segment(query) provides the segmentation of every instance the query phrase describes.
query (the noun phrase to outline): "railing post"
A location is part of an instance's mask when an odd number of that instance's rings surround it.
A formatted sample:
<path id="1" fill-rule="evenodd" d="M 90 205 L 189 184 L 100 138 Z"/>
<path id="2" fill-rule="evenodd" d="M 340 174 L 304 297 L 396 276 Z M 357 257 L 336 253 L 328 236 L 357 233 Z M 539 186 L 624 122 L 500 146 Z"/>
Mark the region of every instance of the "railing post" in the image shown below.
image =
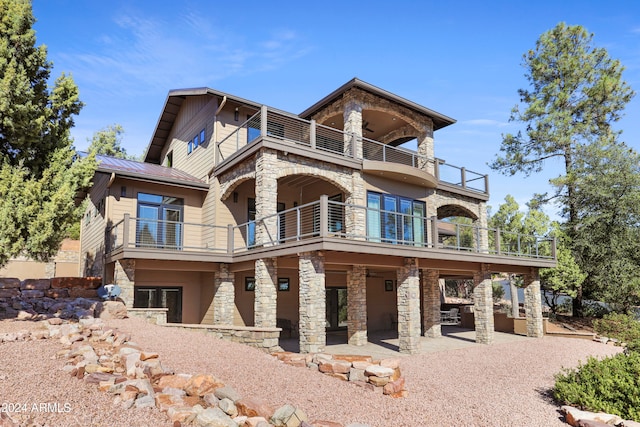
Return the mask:
<path id="1" fill-rule="evenodd" d="M 432 246 L 433 248 L 437 248 L 439 239 L 437 221 L 437 216 L 433 216 L 431 217 L 432 239 Z"/>
<path id="2" fill-rule="evenodd" d="M 495 244 L 496 254 L 499 255 L 501 254 L 501 245 L 500 241 L 501 237 L 500 229 L 496 229 L 495 232 Z"/>
<path id="3" fill-rule="evenodd" d="M 551 254 L 553 259 L 556 260 L 557 260 L 557 252 L 556 254 L 557 248 L 557 241 L 555 237 L 552 239 L 551 246 Z"/>
<path id="4" fill-rule="evenodd" d="M 260 133 L 262 137 L 268 136 L 267 135 L 267 107 L 264 105 L 261 106 L 260 125 Z"/>
<path id="5" fill-rule="evenodd" d="M 485 194 L 489 194 L 489 179 L 487 174 L 484 175 L 484 180 Z"/>
<path id="6" fill-rule="evenodd" d="M 434 175 L 436 179 L 436 181 L 440 181 L 439 171 L 440 161 L 439 159 L 434 159 Z"/>
<path id="7" fill-rule="evenodd" d="M 312 119 L 310 122 L 310 145 L 311 149 L 316 149 L 316 121 Z"/>
<path id="8" fill-rule="evenodd" d="M 300 208 L 296 208 L 296 240 L 300 240 L 301 238 L 301 215 Z"/>
<path id="9" fill-rule="evenodd" d="M 460 169 L 461 175 L 461 180 L 462 188 L 466 188 L 466 171 L 465 167 L 461 167 Z"/>
<path id="10" fill-rule="evenodd" d="M 382 145 L 383 162 L 386 162 L 386 145 Z"/>
<path id="11" fill-rule="evenodd" d="M 355 133 L 351 133 L 350 143 L 351 147 L 350 146 L 351 152 L 351 157 L 355 159 L 357 159 L 357 148 L 356 137 Z"/>
<path id="12" fill-rule="evenodd" d="M 320 200 L 320 237 L 327 237 L 328 233 L 328 195 L 321 195 Z"/>
<path id="13" fill-rule="evenodd" d="M 124 216 L 124 220 L 123 225 L 124 229 L 123 230 L 123 248 L 124 248 L 128 247 L 129 243 L 129 230 L 130 214 L 125 212 Z"/>
<path id="14" fill-rule="evenodd" d="M 233 225 L 229 224 L 227 226 L 227 253 L 229 254 L 233 254 L 234 250 L 234 240 Z"/>

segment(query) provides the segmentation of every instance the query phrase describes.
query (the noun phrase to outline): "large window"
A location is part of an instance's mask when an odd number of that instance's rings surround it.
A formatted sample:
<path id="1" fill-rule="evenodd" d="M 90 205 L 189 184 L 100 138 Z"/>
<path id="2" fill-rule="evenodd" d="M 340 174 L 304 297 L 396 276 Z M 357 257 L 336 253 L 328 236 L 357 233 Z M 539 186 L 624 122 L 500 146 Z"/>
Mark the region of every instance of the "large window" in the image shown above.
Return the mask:
<path id="1" fill-rule="evenodd" d="M 249 222 L 247 226 L 247 246 L 250 248 L 256 245 L 256 207 L 255 198 L 248 198 L 248 220 Z M 286 227 L 286 219 L 284 213 L 278 217 L 278 238 L 281 242 L 285 239 Z M 277 212 L 285 211 L 285 204 L 281 202 L 277 202 Z"/>
<path id="2" fill-rule="evenodd" d="M 137 246 L 142 247 L 164 248 L 171 249 L 181 249 L 182 245 L 183 225 L 183 199 L 179 198 L 143 193 L 138 193 L 138 207 L 136 229 L 136 240 Z"/>
<path id="3" fill-rule="evenodd" d="M 380 242 L 421 245 L 425 243 L 425 203 L 420 201 L 394 195 L 368 192 L 367 197 L 367 233 L 369 240 Z"/>
<path id="4" fill-rule="evenodd" d="M 140 287 L 136 286 L 134 296 L 134 308 L 167 308 L 167 323 L 182 323 L 182 287 Z"/>

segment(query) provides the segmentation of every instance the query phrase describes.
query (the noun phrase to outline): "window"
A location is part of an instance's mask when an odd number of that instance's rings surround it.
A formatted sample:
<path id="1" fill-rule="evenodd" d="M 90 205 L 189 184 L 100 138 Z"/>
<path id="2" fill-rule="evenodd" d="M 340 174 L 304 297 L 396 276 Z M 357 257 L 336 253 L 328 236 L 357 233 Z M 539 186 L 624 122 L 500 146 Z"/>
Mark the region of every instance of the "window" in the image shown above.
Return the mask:
<path id="1" fill-rule="evenodd" d="M 245 277 L 245 291 L 250 291 L 248 292 L 255 291 L 255 278 L 253 277 Z"/>
<path id="2" fill-rule="evenodd" d="M 134 300 L 134 308 L 167 308 L 167 323 L 182 323 L 182 287 L 135 287 Z"/>
<path id="3" fill-rule="evenodd" d="M 192 140 L 188 142 L 187 147 L 187 154 L 191 154 L 193 150 L 194 146 L 193 148 L 193 142 Z"/>
<path id="4" fill-rule="evenodd" d="M 247 144 L 249 144 L 260 136 L 260 119 L 249 120 L 253 116 L 247 115 Z M 271 121 L 267 121 L 267 135 L 273 137 L 280 138 L 284 138 L 285 135 L 284 124 Z"/>
<path id="5" fill-rule="evenodd" d="M 201 145 L 205 143 L 206 138 L 206 133 L 205 129 L 202 129 L 200 132 L 200 143 Z"/>
<path id="6" fill-rule="evenodd" d="M 247 247 L 250 248 L 256 245 L 256 209 L 255 198 L 248 198 L 248 222 L 246 231 L 247 237 Z M 277 221 L 278 227 L 278 238 L 281 242 L 285 239 L 286 233 L 286 219 L 284 214 L 280 214 Z M 277 202 L 277 212 L 281 212 L 285 210 L 285 204 L 281 202 Z"/>
<path id="7" fill-rule="evenodd" d="M 367 197 L 367 234 L 370 241 L 407 244 L 423 245 L 425 241 L 425 224 L 424 220 L 426 209 L 424 202 L 394 195 L 368 192 Z"/>
<path id="8" fill-rule="evenodd" d="M 199 139 L 199 135 L 196 135 L 193 139 L 193 149 L 195 150 L 199 145 L 200 144 Z"/>
<path id="9" fill-rule="evenodd" d="M 181 249 L 182 245 L 183 217 L 183 199 L 179 198 L 143 193 L 138 193 L 138 207 L 136 227 L 136 240 L 137 246 L 142 247 L 164 248 L 171 249 Z"/>
<path id="10" fill-rule="evenodd" d="M 278 278 L 278 291 L 289 291 L 290 289 L 290 283 L 289 278 Z"/>

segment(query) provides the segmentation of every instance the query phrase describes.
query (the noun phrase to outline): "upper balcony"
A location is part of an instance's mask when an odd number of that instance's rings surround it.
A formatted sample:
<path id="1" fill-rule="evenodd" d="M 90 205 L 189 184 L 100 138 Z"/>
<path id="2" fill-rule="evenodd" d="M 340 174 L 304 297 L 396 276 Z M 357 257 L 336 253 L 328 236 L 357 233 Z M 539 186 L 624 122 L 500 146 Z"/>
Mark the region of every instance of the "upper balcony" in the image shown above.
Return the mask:
<path id="1" fill-rule="evenodd" d="M 486 200 L 489 192 L 487 176 L 464 168 L 447 163 L 441 159 L 427 157 L 409 149 L 389 145 L 351 133 L 316 123 L 263 106 L 263 107 L 224 139 L 216 144 L 216 168 L 222 168 L 236 160 L 241 159 L 244 152 L 259 141 L 274 140 L 283 145 L 309 150 L 317 155 L 323 155 L 325 159 L 335 156 L 360 162 L 364 171 L 384 172 L 388 177 L 400 176 L 406 181 L 417 183 L 431 187 L 466 192 L 473 196 Z"/>

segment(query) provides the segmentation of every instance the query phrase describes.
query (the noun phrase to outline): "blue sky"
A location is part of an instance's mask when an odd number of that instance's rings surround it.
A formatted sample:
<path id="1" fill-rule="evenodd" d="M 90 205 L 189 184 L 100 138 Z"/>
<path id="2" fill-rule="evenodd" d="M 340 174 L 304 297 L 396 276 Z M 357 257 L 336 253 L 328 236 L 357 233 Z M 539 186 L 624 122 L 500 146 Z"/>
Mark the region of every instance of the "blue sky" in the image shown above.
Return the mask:
<path id="1" fill-rule="evenodd" d="M 636 91 L 640 91 L 640 1 L 555 0 L 521 1 L 331 1 L 313 2 L 261 1 L 227 2 L 204 0 L 107 1 L 33 0 L 38 44 L 48 45 L 49 58 L 54 64 L 53 76 L 72 72 L 85 105 L 72 132 L 77 149 L 85 149 L 93 132 L 117 122 L 125 128 L 123 145 L 131 155 L 144 153 L 169 89 L 207 86 L 297 114 L 354 76 L 456 119 L 457 123 L 435 133 L 435 155 L 445 161 L 489 176 L 491 196 L 490 205 L 496 208 L 509 193 L 522 205 L 535 193 L 548 191 L 548 178 L 559 174 L 558 163 L 548 162 L 542 175 L 505 177 L 487 167 L 498 152 L 502 134 L 519 130 L 519 125 L 508 122 L 511 108 L 518 102 L 517 89 L 527 87 L 521 55 L 534 46 L 538 36 L 562 21 L 583 26 L 595 34 L 594 45 L 605 48 L 626 66 L 624 78 Z M 640 96 L 635 97 L 617 127 L 624 131 L 622 140 L 640 150 Z"/>

